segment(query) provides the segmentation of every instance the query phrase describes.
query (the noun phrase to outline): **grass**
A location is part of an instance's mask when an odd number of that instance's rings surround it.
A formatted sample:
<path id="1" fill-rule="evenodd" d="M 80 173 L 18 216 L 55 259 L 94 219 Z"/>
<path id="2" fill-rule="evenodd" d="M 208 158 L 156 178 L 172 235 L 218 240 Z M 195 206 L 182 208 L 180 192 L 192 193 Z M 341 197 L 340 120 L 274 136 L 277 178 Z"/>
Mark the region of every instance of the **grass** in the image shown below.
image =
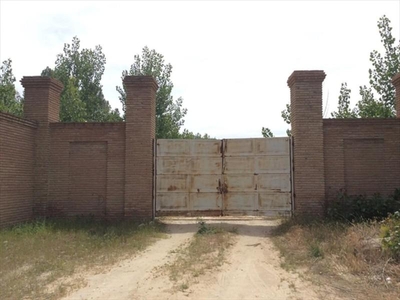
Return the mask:
<path id="1" fill-rule="evenodd" d="M 273 241 L 280 251 L 283 258 L 281 266 L 288 270 L 301 270 L 303 275 L 317 284 L 328 286 L 337 292 L 339 296 L 355 298 L 371 299 L 397 299 L 400 292 L 400 265 L 390 258 L 389 254 L 382 250 L 380 242 L 380 223 L 375 221 L 356 223 L 350 223 L 292 218 L 283 222 L 273 233 Z"/>
<path id="2" fill-rule="evenodd" d="M 197 282 L 199 277 L 222 266 L 226 260 L 226 256 L 227 250 L 235 243 L 235 234 L 237 233 L 237 229 L 233 228 L 229 231 L 219 227 L 210 226 L 201 221 L 200 220 L 198 231 L 190 242 L 190 243 L 174 251 L 177 255 L 175 261 L 164 266 L 169 274 L 170 280 L 174 282 L 174 286 L 176 290 L 184 291 L 188 289 L 190 285 Z"/>
<path id="3" fill-rule="evenodd" d="M 163 225 L 156 222 L 140 224 L 128 221 L 109 223 L 88 218 L 77 218 L 73 220 L 40 220 L 30 223 L 23 224 L 6 229 L 0 230 L 0 288 L 3 299 L 57 299 L 65 295 L 70 291 L 85 285 L 84 279 L 77 276 L 78 272 L 89 271 L 99 272 L 121 259 L 125 258 L 147 247 L 157 239 L 163 237 Z"/>

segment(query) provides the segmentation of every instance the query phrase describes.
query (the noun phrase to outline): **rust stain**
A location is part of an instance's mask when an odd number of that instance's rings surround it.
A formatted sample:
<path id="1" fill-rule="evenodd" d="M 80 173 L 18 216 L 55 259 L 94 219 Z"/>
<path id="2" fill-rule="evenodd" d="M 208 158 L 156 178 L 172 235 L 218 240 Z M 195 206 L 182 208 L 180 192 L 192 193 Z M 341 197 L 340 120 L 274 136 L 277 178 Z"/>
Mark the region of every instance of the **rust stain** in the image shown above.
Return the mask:
<path id="1" fill-rule="evenodd" d="M 228 193 L 228 186 L 226 182 L 222 183 L 221 182 L 220 178 L 218 181 L 218 185 L 217 189 L 220 194 L 224 194 Z"/>
<path id="2" fill-rule="evenodd" d="M 177 190 L 177 187 L 172 185 L 168 187 L 168 191 L 173 191 Z"/>

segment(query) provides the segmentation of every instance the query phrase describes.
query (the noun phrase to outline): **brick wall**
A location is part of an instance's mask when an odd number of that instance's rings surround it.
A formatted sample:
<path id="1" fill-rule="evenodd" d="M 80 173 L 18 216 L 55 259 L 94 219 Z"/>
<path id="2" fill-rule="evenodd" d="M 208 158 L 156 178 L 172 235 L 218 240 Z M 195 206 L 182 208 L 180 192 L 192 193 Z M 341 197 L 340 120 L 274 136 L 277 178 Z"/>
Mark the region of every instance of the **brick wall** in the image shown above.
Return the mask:
<path id="1" fill-rule="evenodd" d="M 362 194 L 371 195 L 375 193 L 392 194 L 395 188 L 400 188 L 400 74 L 396 75 L 393 80 L 396 92 L 397 119 L 322 119 L 322 82 L 325 77 L 324 71 L 294 71 L 287 81 L 291 91 L 291 110 L 292 132 L 294 143 L 293 157 L 294 165 L 293 177 L 294 185 L 295 213 L 322 214 L 326 206 L 326 202 L 335 199 L 339 191 L 345 191 L 349 194 Z"/>
<path id="2" fill-rule="evenodd" d="M 93 214 L 99 217 L 116 218 L 150 218 L 154 216 L 153 190 L 154 186 L 154 159 L 153 148 L 155 136 L 155 100 L 157 84 L 151 76 L 128 76 L 123 80 L 127 93 L 126 123 L 58 123 L 59 99 L 63 85 L 56 80 L 45 77 L 24 77 L 21 82 L 25 88 L 25 117 L 31 121 L 0 113 L 0 226 L 28 220 L 33 216 L 50 214 L 61 215 Z M 322 83 L 326 74 L 322 71 L 295 71 L 288 79 L 291 95 L 294 175 L 295 212 L 321 215 L 324 211 L 325 201 L 332 199 L 340 189 L 345 189 L 350 193 L 390 193 L 400 186 L 400 74 L 393 79 L 397 92 L 396 97 L 397 119 L 383 120 L 322 120 Z"/>
<path id="3" fill-rule="evenodd" d="M 334 199 L 338 191 L 342 189 L 349 194 L 364 194 L 371 195 L 377 192 L 384 194 L 391 194 L 396 188 L 400 188 L 400 119 L 323 119 L 324 129 L 324 145 L 326 198 L 328 201 Z"/>
<path id="4" fill-rule="evenodd" d="M 110 218 L 120 218 L 124 216 L 124 188 L 125 166 L 125 123 L 50 123 L 51 146 L 50 150 L 49 197 L 46 213 L 51 214 L 71 215 L 88 214 Z"/>
<path id="5" fill-rule="evenodd" d="M 34 170 L 34 138 L 37 125 L 35 122 L 29 121 L 6 114 L 0 112 L 0 227 L 32 219 L 33 190 L 34 180 L 33 174 Z"/>
<path id="6" fill-rule="evenodd" d="M 126 123 L 58 123 L 60 94 L 63 87 L 59 81 L 45 77 L 23 77 L 21 82 L 25 89 L 25 117 L 31 121 L 8 116 L 1 119 L 1 133 L 9 132 L 1 135 L 1 144 L 2 182 L 0 221 L 1 225 L 11 224 L 10 219 L 18 220 L 27 219 L 33 216 L 48 215 L 68 216 L 86 214 L 110 218 L 151 218 L 153 214 L 153 186 L 154 180 L 153 145 L 155 134 L 155 98 L 157 85 L 153 77 L 142 77 L 126 76 L 124 83 L 127 89 Z M 17 191 L 15 186 L 20 183 L 24 186 Z M 6 172 L 12 174 L 6 181 Z M 13 149 L 21 146 L 20 150 L 13 152 Z M 7 214 L 8 219 L 2 218 Z M 24 211 L 17 208 L 24 207 Z M 18 159 L 18 164 L 13 161 Z"/>

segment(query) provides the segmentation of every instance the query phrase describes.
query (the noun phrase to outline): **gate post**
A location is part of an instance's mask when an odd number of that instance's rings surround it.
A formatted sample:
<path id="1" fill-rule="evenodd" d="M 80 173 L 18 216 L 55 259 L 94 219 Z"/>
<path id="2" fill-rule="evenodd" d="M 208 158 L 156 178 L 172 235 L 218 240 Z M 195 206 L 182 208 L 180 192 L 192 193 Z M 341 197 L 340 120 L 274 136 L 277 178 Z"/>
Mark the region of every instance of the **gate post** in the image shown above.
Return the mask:
<path id="1" fill-rule="evenodd" d="M 45 215 L 48 199 L 49 166 L 50 144 L 50 122 L 59 122 L 60 95 L 63 89 L 63 85 L 60 81 L 48 77 L 36 76 L 22 77 L 21 83 L 25 89 L 24 94 L 24 117 L 30 120 L 36 121 L 38 125 L 35 136 L 35 156 L 34 179 L 34 208 L 33 206 L 34 215 Z"/>
<path id="2" fill-rule="evenodd" d="M 392 82 L 394 86 L 396 91 L 395 102 L 395 107 L 397 114 L 397 118 L 400 118 L 400 73 L 398 73 L 393 77 Z"/>
<path id="3" fill-rule="evenodd" d="M 323 71 L 294 71 L 289 78 L 287 82 L 291 93 L 291 117 L 292 133 L 294 146 L 293 150 L 294 170 L 294 185 L 295 213 L 315 215 L 320 215 L 324 214 L 325 192 L 324 163 L 323 132 L 322 105 L 322 83 L 326 75 Z"/>
<path id="4" fill-rule="evenodd" d="M 158 87 L 154 78 L 150 76 L 126 76 L 123 81 L 126 92 L 125 153 L 125 191 L 124 216 L 145 219 L 153 218 L 153 188 L 154 182 L 153 171 L 154 167 L 153 154 L 153 141 L 155 137 L 156 120 L 155 119 L 156 92 Z"/>

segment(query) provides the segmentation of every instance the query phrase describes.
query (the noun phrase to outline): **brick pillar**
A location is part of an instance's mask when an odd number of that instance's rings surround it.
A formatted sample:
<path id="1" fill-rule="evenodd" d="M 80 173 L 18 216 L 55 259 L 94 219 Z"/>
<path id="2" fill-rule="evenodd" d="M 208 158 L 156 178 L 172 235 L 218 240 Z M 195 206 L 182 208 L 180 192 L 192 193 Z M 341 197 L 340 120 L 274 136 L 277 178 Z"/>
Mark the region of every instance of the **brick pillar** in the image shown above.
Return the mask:
<path id="1" fill-rule="evenodd" d="M 156 102 L 156 92 L 158 87 L 154 78 L 150 76 L 126 76 L 123 81 L 126 92 L 126 113 L 125 117 L 126 121 L 125 140 L 125 200 L 124 211 L 125 217 L 132 217 L 142 219 L 146 219 L 153 218 L 153 187 L 154 181 L 153 172 L 154 168 L 153 153 L 153 142 L 155 138 L 156 118 L 155 120 Z"/>
<path id="2" fill-rule="evenodd" d="M 395 104 L 395 108 L 397 112 L 397 118 L 400 118 L 400 73 L 398 73 L 393 77 L 392 82 L 396 90 L 396 97 Z"/>
<path id="3" fill-rule="evenodd" d="M 25 89 L 24 98 L 24 114 L 25 118 L 36 121 L 38 124 L 35 137 L 35 160 L 34 183 L 34 215 L 45 215 L 46 211 L 46 207 L 48 200 L 48 186 L 50 139 L 50 135 L 49 122 L 59 122 L 59 116 L 60 96 L 63 86 L 58 80 L 47 77 L 37 76 L 23 77 L 21 83 Z"/>
<path id="4" fill-rule="evenodd" d="M 295 207 L 295 213 L 299 214 L 322 215 L 324 211 L 325 195 L 323 136 L 322 103 L 322 83 L 326 75 L 323 71 L 294 71 L 287 81 L 291 95 L 291 118 L 292 134 L 294 142 L 293 154 L 294 164 L 294 185 Z"/>

